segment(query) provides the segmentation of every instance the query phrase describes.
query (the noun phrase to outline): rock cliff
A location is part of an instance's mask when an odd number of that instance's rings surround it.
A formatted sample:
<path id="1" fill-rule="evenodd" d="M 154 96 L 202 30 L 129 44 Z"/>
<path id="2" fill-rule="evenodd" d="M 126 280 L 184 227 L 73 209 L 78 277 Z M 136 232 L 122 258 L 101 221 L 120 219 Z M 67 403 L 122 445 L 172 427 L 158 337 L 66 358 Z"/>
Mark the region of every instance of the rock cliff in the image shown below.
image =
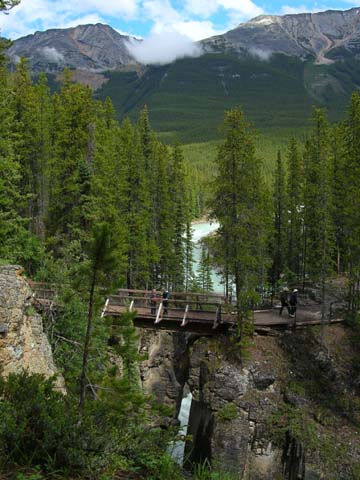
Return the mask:
<path id="1" fill-rule="evenodd" d="M 43 329 L 42 319 L 40 315 L 36 313 L 31 304 L 32 292 L 23 274 L 22 268 L 18 266 L 8 265 L 0 267 L 0 366 L 1 374 L 6 376 L 10 373 L 17 373 L 26 370 L 30 373 L 39 373 L 48 377 L 58 373 L 53 360 L 51 348 Z M 64 383 L 62 377 L 58 375 L 57 387 L 64 391 Z"/>

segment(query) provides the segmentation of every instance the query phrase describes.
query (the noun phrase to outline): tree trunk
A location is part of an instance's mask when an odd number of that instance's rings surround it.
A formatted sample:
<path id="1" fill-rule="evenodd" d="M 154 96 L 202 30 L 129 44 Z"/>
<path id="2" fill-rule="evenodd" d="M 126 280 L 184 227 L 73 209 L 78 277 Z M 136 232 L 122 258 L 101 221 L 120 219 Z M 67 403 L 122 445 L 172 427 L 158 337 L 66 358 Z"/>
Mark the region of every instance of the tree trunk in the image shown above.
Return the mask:
<path id="1" fill-rule="evenodd" d="M 80 392 L 79 409 L 82 414 L 85 399 L 86 387 L 86 381 L 89 351 L 90 342 L 92 326 L 93 316 L 93 310 L 94 296 L 96 281 L 96 268 L 93 272 L 88 307 L 87 323 L 87 327 L 84 345 L 82 369 L 80 380 Z"/>

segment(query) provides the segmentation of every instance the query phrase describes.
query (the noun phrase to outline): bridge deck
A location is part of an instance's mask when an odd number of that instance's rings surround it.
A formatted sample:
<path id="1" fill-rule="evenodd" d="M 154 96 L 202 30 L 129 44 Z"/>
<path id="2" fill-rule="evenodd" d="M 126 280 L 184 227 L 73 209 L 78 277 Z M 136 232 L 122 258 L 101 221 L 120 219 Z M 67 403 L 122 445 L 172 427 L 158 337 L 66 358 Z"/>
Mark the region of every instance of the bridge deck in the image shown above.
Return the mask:
<path id="1" fill-rule="evenodd" d="M 119 316 L 128 311 L 132 311 L 136 313 L 134 322 L 135 326 L 142 328 L 161 329 L 179 331 L 195 332 L 206 335 L 212 335 L 226 332 L 230 328 L 236 325 L 236 314 L 234 306 L 227 304 L 225 297 L 216 294 L 172 293 L 170 300 L 164 302 L 159 291 L 156 304 L 151 305 L 151 292 L 147 291 L 127 290 L 119 290 L 117 295 L 108 296 L 101 316 Z M 260 331 L 303 326 L 342 321 L 341 319 L 321 319 L 321 305 L 307 300 L 306 304 L 298 306 L 296 318 L 290 318 L 285 310 L 280 317 L 278 308 L 273 308 L 253 311 L 254 329 Z M 47 310 L 55 302 L 54 290 L 43 285 L 32 283 L 35 304 L 41 309 Z"/>

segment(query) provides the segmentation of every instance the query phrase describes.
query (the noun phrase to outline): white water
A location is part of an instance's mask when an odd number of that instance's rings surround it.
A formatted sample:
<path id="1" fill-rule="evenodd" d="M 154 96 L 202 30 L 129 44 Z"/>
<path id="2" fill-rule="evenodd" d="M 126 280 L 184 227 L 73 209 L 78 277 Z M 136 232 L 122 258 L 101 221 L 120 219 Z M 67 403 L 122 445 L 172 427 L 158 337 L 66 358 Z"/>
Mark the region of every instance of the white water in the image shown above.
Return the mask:
<path id="1" fill-rule="evenodd" d="M 181 407 L 178 418 L 180 422 L 180 428 L 178 434 L 179 438 L 171 447 L 171 455 L 178 464 L 182 466 L 184 461 L 185 439 L 182 437 L 185 437 L 187 433 L 191 405 L 192 399 L 192 395 L 190 391 L 187 396 L 182 399 Z"/>
<path id="2" fill-rule="evenodd" d="M 206 222 L 202 223 L 192 223 L 192 239 L 194 243 L 194 250 L 193 255 L 194 261 L 193 268 L 195 275 L 200 261 L 201 251 L 200 240 L 216 231 L 219 226 L 218 222 Z M 215 269 L 212 269 L 211 275 L 213 284 L 213 291 L 217 293 L 224 293 L 224 285 L 221 284 L 221 276 L 217 273 Z"/>

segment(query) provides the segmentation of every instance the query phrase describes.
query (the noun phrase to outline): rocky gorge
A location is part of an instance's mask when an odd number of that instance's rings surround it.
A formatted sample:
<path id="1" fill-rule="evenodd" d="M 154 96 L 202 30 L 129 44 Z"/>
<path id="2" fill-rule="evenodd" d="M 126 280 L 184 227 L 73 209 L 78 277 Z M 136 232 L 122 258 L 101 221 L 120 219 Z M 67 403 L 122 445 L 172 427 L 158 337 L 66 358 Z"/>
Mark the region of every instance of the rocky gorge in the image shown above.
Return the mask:
<path id="1" fill-rule="evenodd" d="M 359 373 L 356 366 L 356 355 L 346 328 L 338 326 L 312 327 L 294 332 L 281 332 L 268 336 L 255 336 L 246 350 L 246 358 L 241 358 L 238 349 L 228 337 L 208 338 L 176 333 L 158 332 L 144 333 L 141 338 L 140 351 L 149 355 L 141 367 L 142 387 L 162 402 L 174 408 L 174 422 L 179 411 L 182 398 L 190 390 L 192 397 L 188 433 L 185 449 L 185 464 L 189 465 L 209 459 L 216 468 L 243 480 L 286 479 L 359 479 L 360 454 L 359 435 Z"/>

